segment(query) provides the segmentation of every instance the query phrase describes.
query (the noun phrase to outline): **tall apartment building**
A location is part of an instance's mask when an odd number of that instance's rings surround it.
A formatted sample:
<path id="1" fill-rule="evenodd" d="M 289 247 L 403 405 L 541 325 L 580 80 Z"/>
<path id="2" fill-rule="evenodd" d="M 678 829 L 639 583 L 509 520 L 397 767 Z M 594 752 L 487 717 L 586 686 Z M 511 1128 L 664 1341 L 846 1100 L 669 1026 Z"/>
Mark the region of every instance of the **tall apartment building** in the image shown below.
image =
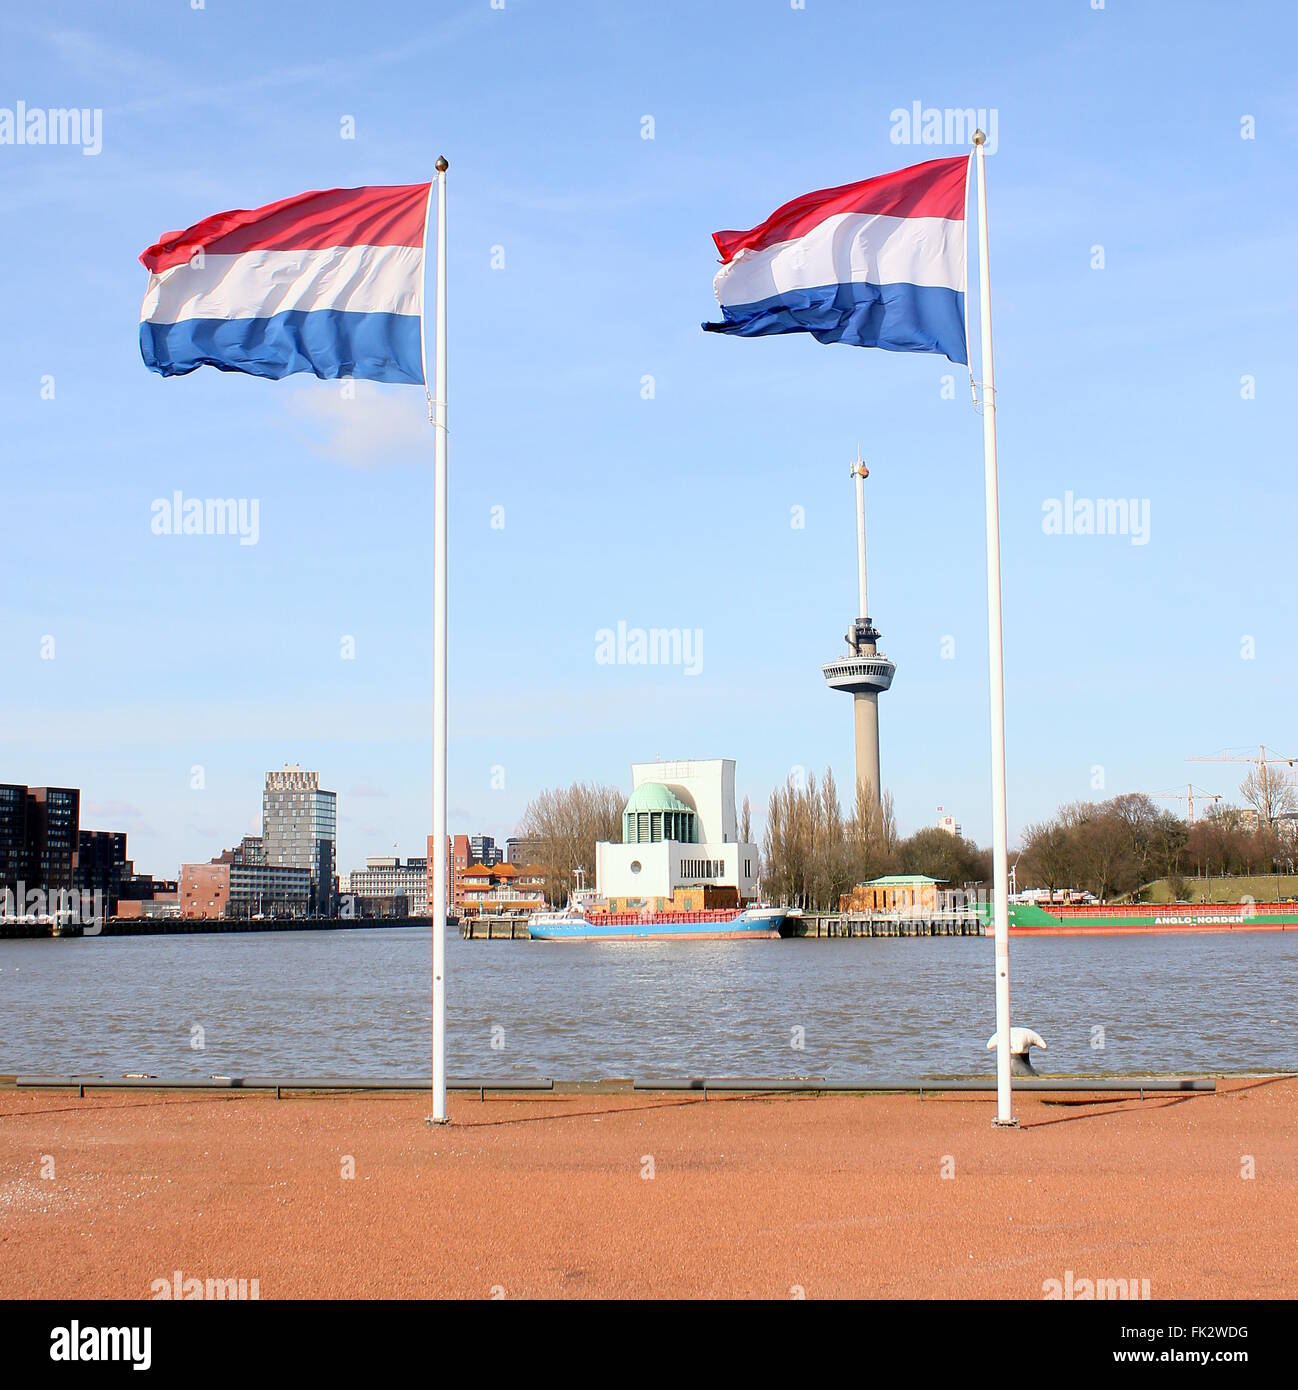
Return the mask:
<path id="1" fill-rule="evenodd" d="M 496 846 L 494 837 L 480 834 L 469 837 L 469 842 L 472 861 L 477 864 L 493 867 L 503 861 L 504 855 Z"/>
<path id="2" fill-rule="evenodd" d="M 27 878 L 27 786 L 22 784 L 0 784 L 0 894 L 17 892 L 18 884 Z"/>
<path id="3" fill-rule="evenodd" d="M 311 912 L 316 915 L 331 916 L 334 909 L 334 879 L 337 863 L 337 800 L 336 793 L 320 789 L 318 772 L 286 764 L 283 770 L 267 772 L 263 800 L 263 833 L 261 838 L 263 861 L 266 866 L 304 868 L 311 872 Z"/>
<path id="4" fill-rule="evenodd" d="M 82 829 L 79 833 L 75 879 L 78 890 L 84 893 L 101 893 L 104 909 L 109 916 L 115 915 L 122 895 L 123 883 L 134 878 L 133 865 L 126 857 L 127 837 L 125 832 L 90 831 Z"/>
<path id="5" fill-rule="evenodd" d="M 75 872 L 79 839 L 79 790 L 74 788 L 32 787 L 27 789 L 26 841 L 27 845 L 26 881 L 28 889 L 39 888 L 50 894 L 75 889 Z"/>

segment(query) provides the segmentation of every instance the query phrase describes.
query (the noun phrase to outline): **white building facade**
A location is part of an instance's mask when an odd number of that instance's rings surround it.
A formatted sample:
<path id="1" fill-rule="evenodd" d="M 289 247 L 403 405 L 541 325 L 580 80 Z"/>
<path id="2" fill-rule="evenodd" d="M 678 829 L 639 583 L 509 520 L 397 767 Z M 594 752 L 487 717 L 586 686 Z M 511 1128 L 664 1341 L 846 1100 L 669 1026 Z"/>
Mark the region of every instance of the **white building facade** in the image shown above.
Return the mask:
<path id="1" fill-rule="evenodd" d="M 735 760 L 711 759 L 632 764 L 633 792 L 623 812 L 623 842 L 596 844 L 596 889 L 609 899 L 671 899 L 680 888 L 734 888 L 742 902 L 756 898 L 759 862 L 757 845 L 739 841 L 735 801 Z"/>

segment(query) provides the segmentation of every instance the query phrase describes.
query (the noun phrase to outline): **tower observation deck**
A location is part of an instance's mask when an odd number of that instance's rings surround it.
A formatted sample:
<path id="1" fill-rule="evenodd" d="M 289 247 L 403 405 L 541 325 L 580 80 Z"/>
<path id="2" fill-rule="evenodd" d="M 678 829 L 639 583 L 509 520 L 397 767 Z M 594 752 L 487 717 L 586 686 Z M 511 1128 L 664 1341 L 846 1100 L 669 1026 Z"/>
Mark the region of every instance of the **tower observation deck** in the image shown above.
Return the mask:
<path id="1" fill-rule="evenodd" d="M 822 666 L 824 678 L 831 689 L 845 691 L 853 695 L 857 784 L 878 807 L 881 803 L 878 695 L 890 688 L 896 667 L 877 647 L 881 635 L 868 616 L 868 599 L 865 536 L 864 483 L 868 470 L 859 455 L 850 469 L 855 483 L 857 531 L 859 612 L 845 636 L 849 654 Z"/>

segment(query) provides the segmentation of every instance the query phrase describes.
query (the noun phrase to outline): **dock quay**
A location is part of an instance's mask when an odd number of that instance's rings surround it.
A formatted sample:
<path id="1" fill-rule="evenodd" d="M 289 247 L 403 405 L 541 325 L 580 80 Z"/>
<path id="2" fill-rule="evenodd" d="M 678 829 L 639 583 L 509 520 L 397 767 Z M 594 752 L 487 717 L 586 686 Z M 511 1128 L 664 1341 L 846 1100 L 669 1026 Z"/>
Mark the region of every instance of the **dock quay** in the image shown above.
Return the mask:
<path id="1" fill-rule="evenodd" d="M 980 916 L 972 912 L 933 911 L 919 914 L 895 913 L 854 914 L 842 913 L 804 913 L 785 922 L 784 934 L 794 937 L 843 938 L 964 936 L 984 936 L 984 925 Z"/>
<path id="2" fill-rule="evenodd" d="M 460 934 L 463 939 L 504 940 L 531 940 L 527 918 L 523 916 L 501 915 L 464 916 L 460 922 Z"/>
<path id="3" fill-rule="evenodd" d="M 286 917 L 270 919 L 157 917 L 153 918 L 114 918 L 95 923 L 52 923 L 0 917 L 0 939 L 29 939 L 160 936 L 211 934 L 322 931 L 337 931 L 380 928 L 410 928 L 430 930 L 431 925 L 429 917 L 375 918 L 313 917 Z"/>

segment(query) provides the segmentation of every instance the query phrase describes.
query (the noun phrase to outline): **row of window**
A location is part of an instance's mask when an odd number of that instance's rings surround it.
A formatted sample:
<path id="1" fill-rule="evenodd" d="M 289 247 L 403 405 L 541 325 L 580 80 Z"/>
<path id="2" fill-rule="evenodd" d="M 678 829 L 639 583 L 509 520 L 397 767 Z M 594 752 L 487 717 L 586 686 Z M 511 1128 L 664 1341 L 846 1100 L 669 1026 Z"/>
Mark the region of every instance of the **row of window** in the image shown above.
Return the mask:
<path id="1" fill-rule="evenodd" d="M 714 878 L 721 877 L 724 873 L 724 862 L 720 860 L 706 859 L 682 859 L 681 864 L 681 878 Z"/>

